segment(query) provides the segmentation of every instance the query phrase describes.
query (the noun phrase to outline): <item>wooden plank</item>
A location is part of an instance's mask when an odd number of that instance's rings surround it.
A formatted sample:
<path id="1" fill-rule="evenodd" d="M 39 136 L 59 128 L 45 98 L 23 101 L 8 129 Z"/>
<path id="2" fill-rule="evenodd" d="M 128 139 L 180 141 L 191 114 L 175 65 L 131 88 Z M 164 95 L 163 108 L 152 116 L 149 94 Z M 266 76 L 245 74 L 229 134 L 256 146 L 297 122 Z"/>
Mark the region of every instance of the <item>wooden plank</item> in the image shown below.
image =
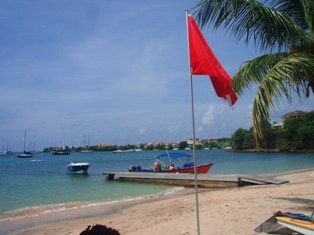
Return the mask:
<path id="1" fill-rule="evenodd" d="M 119 180 L 123 182 L 130 182 L 147 183 L 158 184 L 171 185 L 187 187 L 194 187 L 195 183 L 195 179 L 182 179 L 184 178 L 178 179 L 173 179 L 162 178 L 158 179 L 154 178 L 155 179 L 149 178 L 139 178 L 133 177 L 135 178 L 124 177 L 120 177 Z M 234 187 L 238 187 L 238 182 L 226 181 L 218 181 L 202 180 L 198 180 L 198 185 L 199 187 L 208 188 L 221 188 Z"/>
<path id="2" fill-rule="evenodd" d="M 283 180 L 267 177 L 255 175 L 253 177 L 253 175 L 251 176 L 247 176 L 241 177 L 241 181 L 250 182 L 250 183 L 263 184 L 281 184 L 289 182 L 290 181 Z"/>

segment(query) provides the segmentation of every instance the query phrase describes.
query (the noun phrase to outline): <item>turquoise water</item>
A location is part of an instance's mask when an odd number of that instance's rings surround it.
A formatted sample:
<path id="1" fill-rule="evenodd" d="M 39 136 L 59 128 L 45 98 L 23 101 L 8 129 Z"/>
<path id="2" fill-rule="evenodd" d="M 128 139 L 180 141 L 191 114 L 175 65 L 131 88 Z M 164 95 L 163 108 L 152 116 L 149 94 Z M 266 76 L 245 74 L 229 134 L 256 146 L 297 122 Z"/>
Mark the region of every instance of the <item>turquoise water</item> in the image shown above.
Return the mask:
<path id="1" fill-rule="evenodd" d="M 28 214 L 30 210 L 34 211 L 39 210 L 51 210 L 64 208 L 66 203 L 72 203 L 72 206 L 78 206 L 84 203 L 99 203 L 120 200 L 154 194 L 166 191 L 171 191 L 174 187 L 147 184 L 129 183 L 114 181 L 106 181 L 103 172 L 127 171 L 130 165 L 138 164 L 145 168 L 149 168 L 153 165 L 154 157 L 164 152 L 162 151 L 144 151 L 140 152 L 136 152 L 117 154 L 109 152 L 95 152 L 90 154 L 72 153 L 69 155 L 59 156 L 48 153 L 29 159 L 16 158 L 17 155 L 0 157 L 0 183 L 1 187 L 0 194 L 0 221 L 8 218 L 12 218 Z M 314 167 L 314 153 L 235 153 L 222 150 L 201 150 L 197 152 L 197 163 L 215 163 L 208 174 L 264 174 L 312 168 Z M 71 175 L 66 172 L 66 166 L 72 161 L 88 161 L 90 166 L 88 175 Z M 185 151 L 191 154 L 193 151 Z"/>

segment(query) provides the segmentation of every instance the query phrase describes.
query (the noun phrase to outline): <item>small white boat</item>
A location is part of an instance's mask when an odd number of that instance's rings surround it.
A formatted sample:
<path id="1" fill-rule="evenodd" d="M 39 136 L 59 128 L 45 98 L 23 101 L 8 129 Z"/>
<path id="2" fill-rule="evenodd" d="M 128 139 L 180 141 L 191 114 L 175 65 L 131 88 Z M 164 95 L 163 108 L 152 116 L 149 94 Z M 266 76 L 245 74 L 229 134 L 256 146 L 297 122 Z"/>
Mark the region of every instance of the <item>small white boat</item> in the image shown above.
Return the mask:
<path id="1" fill-rule="evenodd" d="M 80 151 L 80 153 L 93 153 L 93 150 L 86 150 L 88 149 Z"/>
<path id="2" fill-rule="evenodd" d="M 131 151 L 119 149 L 117 150 L 112 151 L 112 153 L 127 153 Z"/>
<path id="3" fill-rule="evenodd" d="M 90 165 L 88 162 L 74 162 L 70 163 L 67 167 L 67 169 L 68 173 L 75 174 L 88 174 L 88 170 Z"/>

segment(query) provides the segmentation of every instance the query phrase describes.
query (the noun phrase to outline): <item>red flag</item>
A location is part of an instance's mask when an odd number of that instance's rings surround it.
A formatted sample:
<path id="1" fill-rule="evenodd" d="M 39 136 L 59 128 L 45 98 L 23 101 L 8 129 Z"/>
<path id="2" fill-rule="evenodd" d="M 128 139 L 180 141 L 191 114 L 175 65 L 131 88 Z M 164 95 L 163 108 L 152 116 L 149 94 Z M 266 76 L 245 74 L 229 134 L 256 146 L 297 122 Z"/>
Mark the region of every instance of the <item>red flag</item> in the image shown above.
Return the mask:
<path id="1" fill-rule="evenodd" d="M 209 75 L 217 95 L 219 97 L 226 99 L 231 107 L 237 100 L 237 96 L 230 84 L 232 80 L 228 74 L 224 69 L 210 48 L 197 25 L 192 16 L 189 13 L 188 18 L 189 44 L 190 56 L 190 65 L 192 69 L 192 75 Z"/>

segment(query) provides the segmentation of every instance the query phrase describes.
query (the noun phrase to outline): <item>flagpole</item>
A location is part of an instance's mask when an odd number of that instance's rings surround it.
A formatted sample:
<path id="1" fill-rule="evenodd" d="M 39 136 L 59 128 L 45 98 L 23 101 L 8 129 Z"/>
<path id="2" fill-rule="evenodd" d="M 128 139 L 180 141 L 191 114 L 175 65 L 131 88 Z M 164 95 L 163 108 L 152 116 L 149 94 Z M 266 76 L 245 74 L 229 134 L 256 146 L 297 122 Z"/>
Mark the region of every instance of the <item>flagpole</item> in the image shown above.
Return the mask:
<path id="1" fill-rule="evenodd" d="M 196 209 L 197 229 L 197 234 L 200 235 L 200 231 L 199 212 L 198 193 L 198 189 L 197 172 L 196 151 L 195 134 L 195 130 L 194 111 L 194 104 L 193 91 L 192 72 L 190 64 L 190 59 L 189 36 L 188 19 L 188 15 L 189 13 L 186 9 L 186 19 L 187 31 L 188 51 L 189 64 L 190 82 L 190 87 L 191 101 L 192 121 L 193 142 L 193 149 L 194 167 L 194 171 L 195 191 Z"/>

